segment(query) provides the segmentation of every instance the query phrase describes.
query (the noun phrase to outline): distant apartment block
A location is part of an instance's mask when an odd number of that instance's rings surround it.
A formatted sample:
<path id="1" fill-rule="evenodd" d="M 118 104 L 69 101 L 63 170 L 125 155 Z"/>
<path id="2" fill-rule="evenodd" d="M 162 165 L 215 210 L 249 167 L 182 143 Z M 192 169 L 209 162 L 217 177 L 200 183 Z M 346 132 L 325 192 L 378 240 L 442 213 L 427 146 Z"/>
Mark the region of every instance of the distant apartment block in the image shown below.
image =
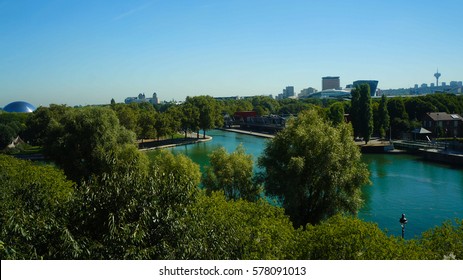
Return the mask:
<path id="1" fill-rule="evenodd" d="M 310 88 L 306 88 L 302 90 L 301 91 L 298 96 L 298 98 L 307 98 L 311 96 L 313 94 L 317 92 L 317 89 L 316 89 L 312 87 L 308 87 Z"/>
<path id="2" fill-rule="evenodd" d="M 294 86 L 287 86 L 284 90 L 283 88 L 283 92 L 277 96 L 277 99 L 291 98 L 295 98 L 295 95 Z"/>

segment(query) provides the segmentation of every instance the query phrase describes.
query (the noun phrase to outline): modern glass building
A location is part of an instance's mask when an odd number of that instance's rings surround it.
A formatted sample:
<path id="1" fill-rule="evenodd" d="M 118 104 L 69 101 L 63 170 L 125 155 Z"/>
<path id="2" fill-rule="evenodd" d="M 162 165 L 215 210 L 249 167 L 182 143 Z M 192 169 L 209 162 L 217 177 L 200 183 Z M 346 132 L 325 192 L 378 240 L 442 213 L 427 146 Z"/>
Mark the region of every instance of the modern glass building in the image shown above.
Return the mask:
<path id="1" fill-rule="evenodd" d="M 4 111 L 12 113 L 13 112 L 26 113 L 30 113 L 36 110 L 35 106 L 27 102 L 23 101 L 17 101 L 10 103 L 3 108 Z"/>
<path id="2" fill-rule="evenodd" d="M 372 96 L 376 96 L 376 91 L 378 83 L 378 81 L 376 80 L 356 80 L 358 81 L 354 81 L 353 85 L 354 87 L 358 85 L 364 84 L 368 84 L 370 88 L 370 95 Z"/>

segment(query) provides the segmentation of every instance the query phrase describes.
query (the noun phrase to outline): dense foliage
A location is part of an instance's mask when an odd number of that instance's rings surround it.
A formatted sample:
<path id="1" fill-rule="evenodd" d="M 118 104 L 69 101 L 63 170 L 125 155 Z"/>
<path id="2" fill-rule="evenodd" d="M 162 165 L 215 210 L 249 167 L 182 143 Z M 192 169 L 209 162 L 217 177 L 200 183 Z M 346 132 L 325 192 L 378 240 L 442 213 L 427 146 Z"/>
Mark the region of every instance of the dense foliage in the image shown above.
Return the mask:
<path id="1" fill-rule="evenodd" d="M 257 200 L 262 189 L 253 181 L 253 164 L 252 155 L 246 154 L 242 145 L 239 145 L 235 151 L 230 154 L 222 147 L 218 148 L 209 155 L 210 161 L 210 166 L 207 167 L 204 173 L 202 182 L 204 187 L 209 191 L 215 191 L 222 190 L 228 199 L 237 199 L 242 198 L 251 201 Z"/>
<path id="2" fill-rule="evenodd" d="M 4 113 L 0 111 L 0 150 L 4 148 L 8 145 L 13 141 L 15 137 L 22 133 L 26 129 L 25 123 L 27 118 L 27 114 L 21 113 Z"/>
<path id="3" fill-rule="evenodd" d="M 351 128 L 345 124 L 333 127 L 313 110 L 309 110 L 299 114 L 297 120 L 291 121 L 283 131 L 276 135 L 272 142 L 268 142 L 263 155 L 259 160 L 259 165 L 265 169 L 264 178 L 266 190 L 269 194 L 278 196 L 283 198 L 283 206 L 295 225 L 300 226 L 310 223 L 315 224 L 335 214 L 344 212 L 356 214 L 362 203 L 360 187 L 368 182 L 368 168 L 361 162 L 360 152 L 352 140 Z"/>
<path id="4" fill-rule="evenodd" d="M 66 179 L 62 171 L 50 166 L 35 166 L 29 162 L 15 159 L 9 156 L 0 155 L 0 240 L 4 245 L 0 255 L 2 259 L 21 259 L 60 258 L 60 251 L 73 251 L 73 240 L 66 227 L 67 212 L 74 194 L 74 183 Z"/>
<path id="5" fill-rule="evenodd" d="M 463 258 L 463 221 L 448 223 L 426 232 L 421 239 L 406 241 L 387 235 L 374 224 L 361 221 L 353 217 L 336 215 L 318 225 L 308 225 L 304 228 L 295 229 L 282 208 L 269 204 L 265 199 L 252 202 L 241 200 L 227 200 L 222 192 L 214 192 L 210 195 L 199 189 L 189 174 L 173 172 L 176 168 L 160 170 L 155 164 L 148 175 L 129 169 L 111 174 L 106 173 L 82 184 L 79 188 L 54 167 L 37 165 L 7 156 L 0 156 L 0 191 L 1 195 L 0 212 L 0 258 L 5 259 L 231 259 L 442 259 Z M 117 161 L 110 161 L 115 165 L 124 164 Z"/>

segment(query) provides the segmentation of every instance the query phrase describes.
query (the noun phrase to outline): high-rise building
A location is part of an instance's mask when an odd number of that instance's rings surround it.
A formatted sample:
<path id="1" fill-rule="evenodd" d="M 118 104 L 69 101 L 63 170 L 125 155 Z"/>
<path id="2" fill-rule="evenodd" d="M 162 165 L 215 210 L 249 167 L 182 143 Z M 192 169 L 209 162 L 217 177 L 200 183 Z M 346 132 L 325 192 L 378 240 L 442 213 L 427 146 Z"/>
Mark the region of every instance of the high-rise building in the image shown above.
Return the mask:
<path id="1" fill-rule="evenodd" d="M 378 83 L 378 81 L 376 80 L 356 80 L 358 81 L 354 81 L 353 86 L 354 84 L 354 87 L 361 84 L 368 84 L 370 88 L 370 95 L 372 96 L 376 96 L 376 91 Z"/>
<path id="2" fill-rule="evenodd" d="M 284 90 L 286 97 L 289 97 L 287 98 L 295 96 L 294 90 L 294 86 L 287 86 L 285 90 Z"/>
<path id="3" fill-rule="evenodd" d="M 333 89 L 340 89 L 340 77 L 338 76 L 328 76 L 326 77 L 322 77 L 322 90 Z"/>

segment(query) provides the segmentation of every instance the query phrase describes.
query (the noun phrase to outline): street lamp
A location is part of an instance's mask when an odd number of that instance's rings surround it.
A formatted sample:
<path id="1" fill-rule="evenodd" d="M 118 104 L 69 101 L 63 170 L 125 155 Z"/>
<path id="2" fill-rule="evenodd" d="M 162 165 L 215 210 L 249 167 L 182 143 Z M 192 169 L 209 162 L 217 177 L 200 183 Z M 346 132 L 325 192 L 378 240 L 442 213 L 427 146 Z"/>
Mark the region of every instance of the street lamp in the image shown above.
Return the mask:
<path id="1" fill-rule="evenodd" d="M 405 225 L 408 221 L 406 217 L 405 218 L 405 214 L 402 214 L 402 216 L 399 221 L 401 225 L 402 231 L 402 238 L 404 238 Z"/>

